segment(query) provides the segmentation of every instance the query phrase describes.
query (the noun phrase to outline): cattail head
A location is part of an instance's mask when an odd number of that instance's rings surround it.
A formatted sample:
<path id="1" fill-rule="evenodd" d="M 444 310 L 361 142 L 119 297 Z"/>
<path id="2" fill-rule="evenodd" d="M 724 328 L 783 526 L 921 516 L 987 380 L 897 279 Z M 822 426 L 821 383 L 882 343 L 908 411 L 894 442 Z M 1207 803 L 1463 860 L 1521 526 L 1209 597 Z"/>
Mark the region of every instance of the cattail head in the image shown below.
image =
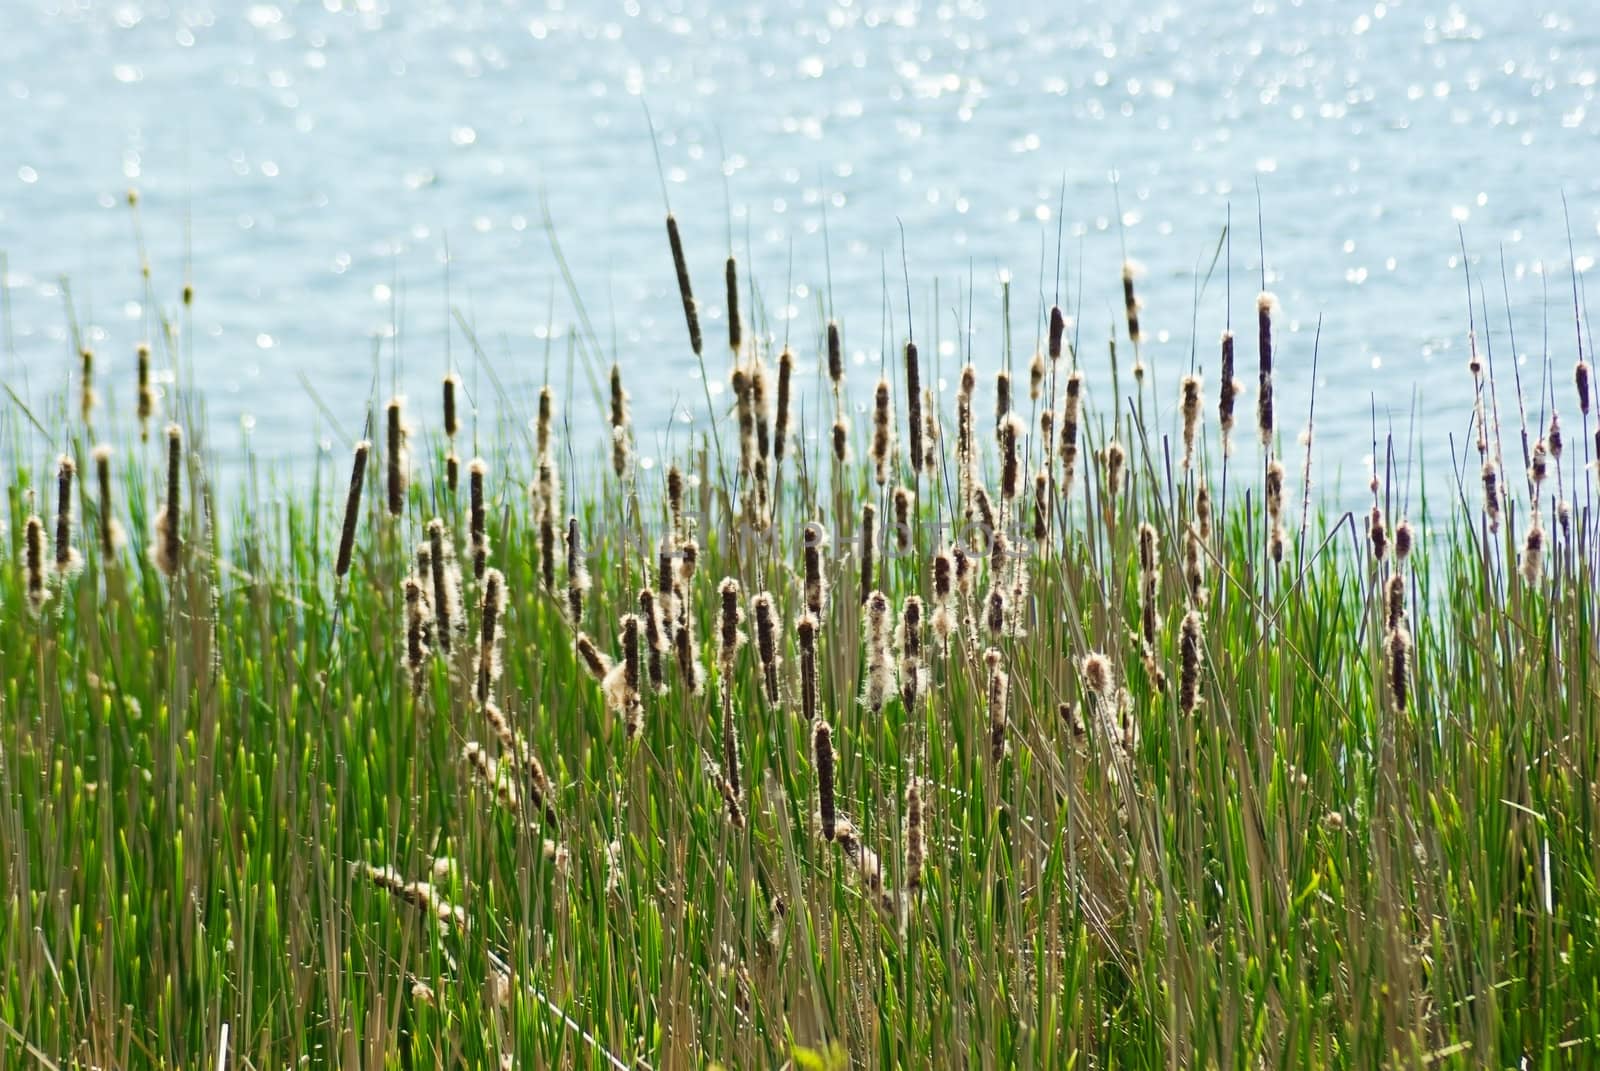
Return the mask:
<path id="1" fill-rule="evenodd" d="M 1559 463 L 1563 449 L 1563 439 L 1558 412 L 1552 412 L 1546 439 L 1550 456 Z"/>
<path id="2" fill-rule="evenodd" d="M 904 868 L 904 882 L 907 890 L 914 895 L 921 888 L 926 855 L 923 804 L 920 779 L 913 772 L 908 778 L 905 799 L 906 810 L 904 840 L 905 863 Z"/>
<path id="3" fill-rule="evenodd" d="M 1590 366 L 1581 357 L 1576 363 L 1574 370 L 1574 381 L 1579 404 L 1580 413 L 1585 417 L 1589 416 L 1591 405 L 1591 377 Z"/>
<path id="4" fill-rule="evenodd" d="M 889 464 L 892 447 L 892 418 L 889 381 L 885 378 L 880 378 L 875 390 L 872 455 L 877 483 L 881 486 L 886 483 L 889 473 Z"/>
<path id="5" fill-rule="evenodd" d="M 1414 542 L 1414 530 L 1408 519 L 1402 518 L 1394 528 L 1394 548 L 1397 561 L 1405 562 L 1411 552 Z"/>
<path id="6" fill-rule="evenodd" d="M 1199 536 L 1204 542 L 1211 539 L 1213 515 L 1211 497 L 1207 486 L 1202 482 L 1196 491 L 1195 510 Z"/>
<path id="7" fill-rule="evenodd" d="M 388 402 L 386 411 L 387 508 L 391 516 L 398 517 L 403 513 L 406 490 L 407 464 L 405 454 L 405 433 L 403 425 L 403 399 L 397 395 Z"/>
<path id="8" fill-rule="evenodd" d="M 908 714 L 913 714 L 923 690 L 924 672 L 922 661 L 922 636 L 924 609 L 922 600 L 913 594 L 904 601 L 899 624 L 896 631 L 896 644 L 900 653 L 900 686 L 902 703 Z"/>
<path id="9" fill-rule="evenodd" d="M 665 479 L 669 525 L 671 534 L 674 539 L 684 538 L 688 534 L 683 531 L 685 478 L 676 463 L 667 468 Z"/>
<path id="10" fill-rule="evenodd" d="M 847 460 L 849 455 L 848 446 L 848 424 L 842 415 L 835 420 L 831 430 L 831 442 L 833 455 L 837 464 L 843 465 Z"/>
<path id="11" fill-rule="evenodd" d="M 791 350 L 786 345 L 780 354 L 778 364 L 777 409 L 773 433 L 773 458 L 780 463 L 784 460 L 789 432 L 792 384 L 795 360 Z"/>
<path id="12" fill-rule="evenodd" d="M 698 357 L 702 352 L 702 339 L 697 308 L 693 295 L 679 228 L 675 218 L 669 211 L 666 223 L 678 286 L 686 320 L 692 352 Z"/>
<path id="13" fill-rule="evenodd" d="M 1411 643 L 1410 632 L 1401 624 L 1390 630 L 1387 638 L 1388 674 L 1391 696 L 1397 710 L 1403 711 L 1407 708 L 1408 694 L 1408 674 Z"/>
<path id="14" fill-rule="evenodd" d="M 1065 317 L 1059 305 L 1052 305 L 1049 316 L 1048 345 L 1048 356 L 1053 361 L 1058 360 L 1062 353 L 1062 343 L 1066 322 Z"/>
<path id="15" fill-rule="evenodd" d="M 504 578 L 498 569 L 486 569 L 483 579 L 479 642 L 476 677 L 478 703 L 483 704 L 489 702 L 493 686 L 501 674 L 501 663 L 499 650 L 501 617 L 504 594 Z"/>
<path id="16" fill-rule="evenodd" d="M 773 597 L 769 592 L 761 592 L 754 597 L 751 604 L 755 623 L 757 651 L 763 672 L 763 684 L 768 704 L 776 706 L 779 701 L 779 674 L 780 658 L 778 649 L 781 632 Z"/>
<path id="17" fill-rule="evenodd" d="M 1153 647 L 1156 640 L 1157 617 L 1156 598 L 1159 581 L 1159 540 L 1155 528 L 1147 523 L 1141 523 L 1138 534 L 1139 569 L 1141 600 L 1141 624 L 1145 645 Z"/>
<path id="18" fill-rule="evenodd" d="M 821 835 L 825 841 L 833 841 L 837 828 L 837 818 L 834 793 L 835 761 L 830 728 L 827 722 L 818 717 L 813 721 L 812 740 L 817 779 L 818 803 L 818 812 Z"/>
<path id="19" fill-rule="evenodd" d="M 612 443 L 612 463 L 615 474 L 620 478 L 626 473 L 629 455 L 629 419 L 628 396 L 623 387 L 620 366 L 614 363 L 610 375 L 610 420 Z"/>
<path id="20" fill-rule="evenodd" d="M 844 371 L 840 328 L 836 321 L 830 320 L 827 326 L 826 339 L 828 375 L 836 391 L 841 388 Z"/>
<path id="21" fill-rule="evenodd" d="M 335 570 L 335 577 L 341 579 L 347 575 L 352 561 L 354 539 L 359 518 L 364 476 L 371 445 L 369 441 L 361 440 L 354 449 L 351 478 L 348 491 Z"/>
<path id="22" fill-rule="evenodd" d="M 1542 571 L 1545 538 L 1539 513 L 1535 510 L 1532 515 L 1532 522 L 1526 535 L 1521 557 L 1521 571 L 1526 582 L 1530 585 L 1536 583 Z"/>
<path id="23" fill-rule="evenodd" d="M 990 719 L 990 756 L 993 762 L 1001 762 L 1009 751 L 1008 732 L 1008 718 L 1009 678 L 1003 664 L 1002 655 L 997 648 L 991 647 L 984 653 L 984 661 L 988 669 L 987 703 Z"/>
<path id="24" fill-rule="evenodd" d="M 876 506 L 871 502 L 867 502 L 862 505 L 860 540 L 861 582 L 861 601 L 864 606 L 875 587 L 875 561 L 878 538 L 876 527 Z"/>
<path id="25" fill-rule="evenodd" d="M 1374 558 L 1380 562 L 1385 555 L 1388 542 L 1387 531 L 1382 511 L 1379 506 L 1374 505 L 1369 516 L 1369 540 Z"/>
<path id="26" fill-rule="evenodd" d="M 44 523 L 36 516 L 29 516 L 26 523 L 24 542 L 24 559 L 29 607 L 36 616 L 41 613 L 49 595 L 45 577 L 46 537 Z"/>
<path id="27" fill-rule="evenodd" d="M 867 598 L 864 609 L 864 626 L 867 666 L 862 702 L 875 713 L 879 712 L 895 688 L 895 669 L 890 656 L 890 627 L 888 598 L 880 591 L 873 591 Z"/>
<path id="28" fill-rule="evenodd" d="M 1202 660 L 1202 629 L 1203 619 L 1198 611 L 1191 609 L 1184 617 L 1180 632 L 1180 654 L 1181 670 L 1179 694 L 1180 709 L 1186 714 L 1193 714 L 1199 703 L 1199 673 Z"/>
<path id="29" fill-rule="evenodd" d="M 1194 449 L 1201 418 L 1202 400 L 1202 383 L 1199 376 L 1191 374 L 1184 377 L 1181 383 L 1181 406 L 1184 449 L 1183 468 L 1188 469 L 1192 467 Z"/>
<path id="30" fill-rule="evenodd" d="M 738 278 L 736 258 L 730 253 L 725 262 L 725 284 L 729 346 L 736 360 L 741 350 L 742 344 L 742 331 L 738 297 Z"/>
<path id="31" fill-rule="evenodd" d="M 1240 391 L 1239 381 L 1235 377 L 1235 364 L 1234 337 L 1231 331 L 1225 330 L 1221 337 L 1221 380 L 1219 396 L 1219 426 L 1223 437 L 1224 449 L 1228 448 L 1230 435 L 1234 425 L 1234 411 L 1236 399 Z"/>
<path id="32" fill-rule="evenodd" d="M 141 429 L 141 439 L 148 439 L 148 422 L 153 418 L 155 409 L 155 395 L 151 380 L 151 349 L 147 343 L 141 343 L 136 347 L 137 369 L 137 414 Z"/>
<path id="33" fill-rule="evenodd" d="M 589 636 L 580 632 L 575 640 L 575 650 L 579 663 L 589 675 L 597 681 L 603 681 L 612 668 L 611 659 L 600 651 Z"/>
<path id="34" fill-rule="evenodd" d="M 447 438 L 454 439 L 459 432 L 458 393 L 461 387 L 461 378 L 457 373 L 451 372 L 444 375 L 442 387 L 442 399 L 444 430 Z"/>
<path id="35" fill-rule="evenodd" d="M 1000 581 L 996 579 L 985 598 L 984 611 L 984 622 L 991 638 L 998 641 L 1005 633 L 1008 614 L 1008 606 L 1007 593 Z"/>
<path id="36" fill-rule="evenodd" d="M 99 531 L 102 555 L 109 560 L 123 540 L 122 530 L 114 515 L 112 505 L 112 484 L 110 464 L 112 449 L 108 444 L 99 444 L 92 450 L 92 458 L 95 464 L 99 499 Z"/>
<path id="37" fill-rule="evenodd" d="M 1209 594 L 1205 585 L 1205 561 L 1203 549 L 1203 540 L 1196 525 L 1188 524 L 1185 530 L 1185 579 L 1191 605 L 1196 608 L 1203 608 L 1209 600 Z"/>
<path id="38" fill-rule="evenodd" d="M 536 455 L 543 455 L 549 451 L 551 439 L 555 401 L 555 394 L 552 387 L 547 384 L 541 387 L 538 401 L 536 427 Z"/>
<path id="39" fill-rule="evenodd" d="M 434 637 L 443 653 L 451 651 L 452 632 L 465 630 L 461 608 L 460 575 L 455 560 L 453 545 L 447 539 L 443 520 L 436 518 L 427 525 L 426 532 L 429 543 L 429 563 L 432 587 L 432 604 L 435 614 Z"/>
<path id="40" fill-rule="evenodd" d="M 1120 443 L 1113 440 L 1104 449 L 1104 459 L 1107 493 L 1112 496 L 1118 495 L 1122 489 L 1126 457 L 1126 451 Z"/>
<path id="41" fill-rule="evenodd" d="M 486 570 L 490 546 L 486 528 L 485 482 L 487 471 L 487 463 L 480 457 L 469 462 L 470 537 L 473 554 L 473 573 L 475 579 L 482 579 Z"/>
<path id="42" fill-rule="evenodd" d="M 428 636 L 428 608 L 423 581 L 414 575 L 404 580 L 406 652 L 405 657 L 408 674 L 414 694 L 419 694 L 423 685 L 423 668 L 429 653 Z"/>
<path id="43" fill-rule="evenodd" d="M 910 549 L 913 532 L 913 510 L 914 496 L 911 489 L 901 485 L 895 489 L 892 499 L 894 517 L 896 550 L 903 555 Z"/>
<path id="44" fill-rule="evenodd" d="M 1385 587 L 1386 628 L 1392 630 L 1404 621 L 1406 590 L 1405 578 L 1402 572 L 1396 571 L 1390 575 Z"/>
<path id="45" fill-rule="evenodd" d="M 86 424 L 89 420 L 96 400 L 93 384 L 94 353 L 89 347 L 83 347 L 80 351 L 80 403 L 81 417 Z"/>
<path id="46" fill-rule="evenodd" d="M 817 618 L 808 612 L 798 618 L 795 626 L 797 643 L 800 653 L 802 716 L 813 720 L 818 717 L 818 705 L 816 660 Z"/>
<path id="47" fill-rule="evenodd" d="M 1021 440 L 1025 430 L 1021 420 L 1013 414 L 1008 414 L 1000 423 L 999 438 L 1002 468 L 1001 481 L 1001 492 L 1002 500 L 1009 503 L 1015 500 L 1020 492 Z"/>
<path id="48" fill-rule="evenodd" d="M 65 575 L 77 571 L 82 561 L 72 542 L 73 531 L 74 485 L 76 466 L 72 458 L 64 454 L 58 458 L 57 483 L 58 487 L 55 542 L 55 569 L 58 574 Z"/>
<path id="49" fill-rule="evenodd" d="M 1264 291 L 1257 298 L 1258 318 L 1259 363 L 1258 430 L 1263 445 L 1270 445 L 1274 426 L 1272 383 L 1273 356 L 1272 315 L 1276 300 L 1271 293 Z"/>
<path id="50" fill-rule="evenodd" d="M 821 525 L 814 522 L 806 526 L 804 540 L 804 590 L 806 605 L 809 612 L 819 618 L 824 614 L 827 598 L 827 582 L 822 563 L 822 551 L 826 541 L 826 534 Z"/>
<path id="51" fill-rule="evenodd" d="M 1485 461 L 1482 471 L 1482 479 L 1484 490 L 1484 506 L 1488 518 L 1490 531 L 1497 532 L 1499 526 L 1500 502 L 1498 474 L 1493 462 Z"/>
<path id="52" fill-rule="evenodd" d="M 922 396 L 918 351 L 915 342 L 908 340 L 905 346 L 904 355 L 908 412 L 908 429 L 911 469 L 916 470 L 922 466 L 924 449 L 924 431 L 921 408 Z"/>
<path id="53" fill-rule="evenodd" d="M 1049 530 L 1050 485 L 1048 468 L 1042 468 L 1035 474 L 1034 485 L 1034 521 L 1032 534 L 1036 543 L 1043 547 L 1047 539 Z"/>
<path id="54" fill-rule="evenodd" d="M 1544 482 L 1548 475 L 1547 450 L 1545 439 L 1541 438 L 1535 443 L 1531 457 L 1529 473 L 1529 477 L 1536 489 Z"/>
<path id="55" fill-rule="evenodd" d="M 1275 459 L 1267 465 L 1265 480 L 1265 501 L 1268 517 L 1275 522 L 1282 516 L 1286 470 L 1282 462 Z"/>
<path id="56" fill-rule="evenodd" d="M 1011 375 L 1009 371 L 1002 369 L 996 373 L 996 423 L 997 433 L 1012 409 L 1011 386 Z"/>
<path id="57" fill-rule="evenodd" d="M 638 594 L 639 615 L 644 629 L 644 642 L 650 686 L 655 693 L 664 694 L 666 690 L 663 656 L 670 651 L 670 641 L 663 623 L 664 613 L 654 591 L 647 587 L 641 589 Z"/>
<path id="58" fill-rule="evenodd" d="M 1047 367 L 1043 353 L 1035 352 L 1030 362 L 1029 369 L 1029 386 L 1030 400 L 1035 402 L 1039 400 L 1045 383 Z"/>
<path id="59" fill-rule="evenodd" d="M 744 620 L 744 614 L 740 604 L 741 591 L 739 581 L 730 577 L 724 579 L 718 587 L 720 604 L 719 621 L 719 665 L 725 675 L 731 673 L 736 655 L 746 641 L 746 637 L 740 627 Z"/>
<path id="60" fill-rule="evenodd" d="M 182 429 L 175 423 L 167 427 L 168 457 L 165 503 L 156 516 L 156 542 L 152 552 L 155 564 L 162 573 L 170 577 L 176 574 L 182 557 L 181 500 L 182 445 L 183 439 Z"/>
<path id="61" fill-rule="evenodd" d="M 1085 686 L 1092 695 L 1101 700 L 1108 700 L 1113 697 L 1114 677 L 1110 661 L 1105 655 L 1098 653 L 1091 653 L 1082 660 L 1080 670 Z"/>
<path id="62" fill-rule="evenodd" d="M 581 544 L 581 536 L 578 519 L 575 515 L 568 518 L 566 533 L 566 558 L 568 581 L 568 606 L 571 620 L 575 625 L 582 620 L 584 600 L 591 586 L 591 581 Z"/>

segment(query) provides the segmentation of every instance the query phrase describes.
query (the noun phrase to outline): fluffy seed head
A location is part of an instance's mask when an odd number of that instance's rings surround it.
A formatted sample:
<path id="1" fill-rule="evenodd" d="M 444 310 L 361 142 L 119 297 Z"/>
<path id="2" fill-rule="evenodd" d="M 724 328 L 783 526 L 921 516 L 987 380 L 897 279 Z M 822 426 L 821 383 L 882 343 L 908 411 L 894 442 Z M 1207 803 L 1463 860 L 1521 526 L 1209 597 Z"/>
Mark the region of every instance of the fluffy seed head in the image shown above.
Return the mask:
<path id="1" fill-rule="evenodd" d="M 1203 619 L 1198 611 L 1190 610 L 1184 617 L 1180 632 L 1180 654 L 1181 670 L 1179 696 L 1180 708 L 1185 714 L 1193 714 L 1198 705 L 1199 673 L 1202 660 L 1202 629 Z"/>

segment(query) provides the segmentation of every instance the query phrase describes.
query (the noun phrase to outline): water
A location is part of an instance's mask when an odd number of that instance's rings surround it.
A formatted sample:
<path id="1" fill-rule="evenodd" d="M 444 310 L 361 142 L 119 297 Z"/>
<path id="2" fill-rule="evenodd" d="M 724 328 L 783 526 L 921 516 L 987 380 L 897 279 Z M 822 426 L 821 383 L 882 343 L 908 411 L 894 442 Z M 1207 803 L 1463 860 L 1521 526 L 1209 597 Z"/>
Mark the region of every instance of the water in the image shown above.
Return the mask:
<path id="1" fill-rule="evenodd" d="M 424 428 L 435 421 L 437 376 L 453 359 L 489 406 L 490 382 L 445 310 L 453 304 L 519 403 L 546 372 L 573 392 L 574 437 L 594 432 L 587 377 L 566 373 L 576 313 L 542 225 L 547 203 L 595 336 L 624 366 L 648 456 L 705 403 L 677 304 L 642 96 L 653 112 L 673 208 L 681 219 L 710 340 L 723 338 L 721 264 L 730 240 L 760 286 L 765 328 L 815 362 L 820 303 L 829 295 L 863 382 L 906 330 L 899 227 L 903 223 L 917 335 L 951 381 L 968 325 L 974 359 L 991 369 L 1001 356 L 1000 276 L 1011 272 L 1015 361 L 1033 352 L 1041 298 L 1055 294 L 1057 231 L 1063 233 L 1063 303 L 1079 309 L 1084 360 L 1097 370 L 1119 311 L 1120 242 L 1141 264 L 1147 354 L 1166 421 L 1195 336 L 1213 408 L 1217 339 L 1231 303 L 1244 372 L 1254 365 L 1253 302 L 1261 283 L 1256 188 L 1265 214 L 1266 284 L 1280 296 L 1279 412 L 1287 440 L 1305 425 L 1315 325 L 1322 316 L 1315 434 L 1326 482 L 1363 485 L 1374 421 L 1439 453 L 1467 429 L 1466 304 L 1457 225 L 1482 280 L 1498 372 L 1510 370 L 1502 250 L 1523 384 L 1533 396 L 1543 381 L 1546 319 L 1557 403 L 1570 413 L 1575 345 L 1563 191 L 1580 273 L 1591 269 L 1600 237 L 1599 38 L 1580 5 L 1231 3 L 1113 4 L 1046 17 L 1038 3 L 555 3 L 335 0 L 273 3 L 11 0 L 0 11 L 0 248 L 9 258 L 8 384 L 30 400 L 63 390 L 75 368 L 59 278 L 70 277 L 74 313 L 96 351 L 109 405 L 131 408 L 134 345 L 193 278 L 192 370 L 208 400 L 215 446 L 236 459 L 243 445 L 293 470 L 359 428 L 378 352 L 382 395 L 398 372 Z M 1191 330 L 1196 270 L 1209 264 L 1232 205 L 1231 290 L 1219 261 Z M 153 286 L 142 288 L 127 188 L 137 187 Z M 309 400 L 302 375 L 330 406 L 337 428 Z M 707 343 L 714 376 L 725 372 L 725 349 Z"/>

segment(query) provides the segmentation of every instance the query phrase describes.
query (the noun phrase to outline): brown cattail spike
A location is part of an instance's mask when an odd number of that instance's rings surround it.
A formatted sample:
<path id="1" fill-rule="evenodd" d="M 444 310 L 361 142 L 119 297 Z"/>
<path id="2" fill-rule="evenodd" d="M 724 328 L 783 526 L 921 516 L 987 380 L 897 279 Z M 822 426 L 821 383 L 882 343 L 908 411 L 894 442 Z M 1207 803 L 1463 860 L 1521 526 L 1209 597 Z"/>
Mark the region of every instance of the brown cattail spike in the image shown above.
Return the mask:
<path id="1" fill-rule="evenodd" d="M 335 577 L 342 580 L 349 572 L 352 560 L 354 540 L 359 518 L 364 476 L 371 445 L 369 441 L 363 439 L 354 447 L 351 477 L 347 496 L 335 569 Z"/>
<path id="2" fill-rule="evenodd" d="M 819 717 L 813 721 L 813 751 L 817 777 L 818 809 L 821 835 L 825 841 L 832 841 L 837 831 L 837 818 L 835 806 L 835 758 L 831 737 L 831 727 Z"/>
<path id="3" fill-rule="evenodd" d="M 461 379 L 456 373 L 452 372 L 445 375 L 442 385 L 442 399 L 444 430 L 447 438 L 454 440 L 459 431 L 459 420 L 457 394 L 461 384 Z"/>
<path id="4" fill-rule="evenodd" d="M 784 460 L 789 433 L 792 381 L 795 360 L 792 352 L 786 346 L 779 356 L 777 395 L 777 409 L 773 435 L 773 458 L 780 463 Z"/>
<path id="5" fill-rule="evenodd" d="M 1058 360 L 1062 354 L 1062 343 L 1065 326 L 1065 317 L 1059 305 L 1053 305 L 1049 313 L 1048 355 L 1052 362 Z"/>
<path id="6" fill-rule="evenodd" d="M 1273 390 L 1272 378 L 1273 364 L 1272 314 L 1276 298 L 1264 290 L 1258 297 L 1259 392 L 1257 404 L 1258 430 L 1262 445 L 1270 445 L 1274 427 Z"/>
<path id="7" fill-rule="evenodd" d="M 27 518 L 24 540 L 25 572 L 29 606 L 36 616 L 41 613 L 49 595 L 45 579 L 46 538 L 44 523 L 35 515 Z"/>
<path id="8" fill-rule="evenodd" d="M 480 456 L 469 463 L 469 484 L 470 516 L 469 531 L 473 557 L 473 573 L 475 581 L 483 579 L 487 564 L 490 546 L 486 528 L 485 483 L 487 464 Z"/>
<path id="9" fill-rule="evenodd" d="M 1199 703 L 1199 673 L 1202 660 L 1202 618 L 1198 611 L 1190 610 L 1184 617 L 1180 632 L 1180 656 L 1181 670 L 1179 696 L 1180 709 L 1186 714 L 1193 714 Z"/>
<path id="10" fill-rule="evenodd" d="M 165 503 L 156 518 L 157 540 L 154 550 L 155 563 L 160 571 L 170 577 L 177 573 L 182 556 L 181 501 L 182 444 L 183 438 L 182 430 L 176 423 L 167 427 L 168 456 Z"/>
<path id="11" fill-rule="evenodd" d="M 840 328 L 836 321 L 830 320 L 827 326 L 826 346 L 829 378 L 836 392 L 841 388 L 844 371 Z"/>
<path id="12" fill-rule="evenodd" d="M 725 271 L 726 299 L 728 323 L 728 336 L 730 349 L 736 361 L 741 351 L 742 341 L 741 321 L 739 309 L 737 263 L 735 257 L 730 254 L 726 260 Z"/>
<path id="13" fill-rule="evenodd" d="M 151 381 L 151 351 L 148 344 L 141 343 L 136 347 L 137 369 L 137 414 L 140 425 L 141 440 L 148 440 L 148 425 L 154 414 L 155 404 L 155 396 Z"/>
<path id="14" fill-rule="evenodd" d="M 402 399 L 396 396 L 387 404 L 386 433 L 387 487 L 387 505 L 390 516 L 399 517 L 403 513 L 406 488 L 405 436 L 402 421 Z"/>
<path id="15" fill-rule="evenodd" d="M 58 458 L 58 486 L 55 543 L 55 569 L 58 574 L 65 575 L 75 571 L 79 566 L 81 559 L 73 544 L 74 482 L 77 466 L 71 457 L 63 455 Z"/>
<path id="16" fill-rule="evenodd" d="M 907 401 L 907 414 L 911 467 L 914 472 L 921 468 L 924 448 L 924 431 L 921 406 L 922 402 L 922 392 L 920 376 L 920 366 L 917 347 L 913 341 L 908 340 L 904 349 Z"/>
<path id="17" fill-rule="evenodd" d="M 698 357 L 702 352 L 702 339 L 697 308 L 692 292 L 691 284 L 679 228 L 675 217 L 669 212 L 666 222 L 668 234 L 680 296 L 685 316 L 692 352 Z"/>

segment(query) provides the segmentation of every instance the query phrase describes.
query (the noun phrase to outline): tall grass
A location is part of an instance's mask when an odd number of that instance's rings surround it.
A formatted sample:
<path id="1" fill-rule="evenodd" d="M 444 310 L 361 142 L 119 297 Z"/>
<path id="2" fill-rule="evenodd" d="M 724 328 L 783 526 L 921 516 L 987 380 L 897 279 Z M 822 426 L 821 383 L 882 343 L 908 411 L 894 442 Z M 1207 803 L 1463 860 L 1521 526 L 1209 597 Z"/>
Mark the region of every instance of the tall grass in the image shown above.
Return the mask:
<path id="1" fill-rule="evenodd" d="M 48 560 L 50 468 L 7 472 L 10 565 L 0 576 L 0 1066 L 104 1067 L 765 1066 L 1584 1066 L 1600 1048 L 1600 615 L 1587 364 L 1575 372 L 1582 440 L 1538 447 L 1543 477 L 1506 468 L 1493 370 L 1473 355 L 1477 458 L 1417 478 L 1429 495 L 1412 513 L 1389 455 L 1375 465 L 1372 513 L 1294 517 L 1272 405 L 1271 296 L 1259 301 L 1261 467 L 1230 460 L 1222 442 L 1239 392 L 1228 334 L 1212 430 L 1196 373 L 1159 398 L 1127 270 L 1126 313 L 1139 364 L 1131 397 L 1081 367 L 1070 321 L 1053 308 L 1026 400 L 1001 373 L 994 436 L 973 415 L 982 369 L 964 368 L 952 399 L 906 339 L 904 379 L 875 381 L 871 426 L 848 425 L 838 324 L 781 353 L 773 434 L 763 385 L 770 340 L 729 326 L 738 454 L 725 468 L 708 432 L 659 469 L 641 464 L 628 414 L 627 354 L 611 370 L 607 446 L 559 485 L 556 392 L 540 392 L 537 447 L 470 461 L 470 503 L 456 495 L 457 377 L 445 379 L 446 437 L 415 432 L 416 407 L 345 398 L 384 432 L 283 501 L 251 481 L 218 488 L 199 395 L 180 385 L 159 406 L 173 426 L 152 445 L 151 349 L 140 348 L 137 406 L 113 451 L 64 414 L 56 558 Z M 681 235 L 669 216 L 670 248 L 694 354 L 702 348 Z M 39 441 L 18 417 L 11 455 L 37 457 Z M 156 359 L 179 359 L 167 331 Z"/>

